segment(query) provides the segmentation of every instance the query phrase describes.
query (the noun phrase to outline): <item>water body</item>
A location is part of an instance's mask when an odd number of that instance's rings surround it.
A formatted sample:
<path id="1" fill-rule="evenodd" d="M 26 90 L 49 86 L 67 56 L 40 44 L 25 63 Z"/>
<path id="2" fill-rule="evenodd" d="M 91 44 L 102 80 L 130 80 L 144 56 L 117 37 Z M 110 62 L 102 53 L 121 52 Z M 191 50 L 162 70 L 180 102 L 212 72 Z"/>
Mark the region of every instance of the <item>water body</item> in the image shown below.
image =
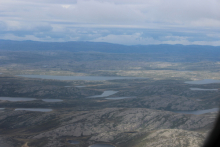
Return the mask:
<path id="1" fill-rule="evenodd" d="M 97 95 L 88 97 L 89 98 L 95 98 L 106 97 L 114 94 L 118 92 L 119 91 L 104 91 L 101 95 Z"/>
<path id="2" fill-rule="evenodd" d="M 0 108 L 0 111 L 6 109 L 4 108 Z"/>
<path id="3" fill-rule="evenodd" d="M 110 98 L 106 98 L 104 99 L 111 100 L 118 100 L 130 98 L 137 98 L 135 97 L 108 97 Z"/>
<path id="4" fill-rule="evenodd" d="M 87 87 L 85 86 L 76 86 L 74 87 L 80 88 Z"/>
<path id="5" fill-rule="evenodd" d="M 24 101 L 29 101 L 38 100 L 35 98 L 29 98 L 15 97 L 0 97 L 0 100 L 4 100 L 13 102 Z"/>
<path id="6" fill-rule="evenodd" d="M 64 100 L 58 99 L 42 99 L 42 101 L 47 102 L 62 102 Z"/>
<path id="7" fill-rule="evenodd" d="M 28 101 L 41 100 L 39 99 L 33 98 L 29 98 L 17 97 L 0 97 L 0 100 L 8 101 L 15 102 L 24 101 Z M 64 100 L 59 99 L 42 99 L 42 101 L 47 102 L 60 102 Z"/>
<path id="8" fill-rule="evenodd" d="M 172 111 L 176 113 L 187 114 L 193 114 L 197 115 L 202 114 L 213 112 L 218 112 L 219 110 L 219 108 L 215 108 L 211 109 L 202 110 L 190 111 Z"/>
<path id="9" fill-rule="evenodd" d="M 63 86 L 66 87 L 73 87 L 71 86 Z"/>
<path id="10" fill-rule="evenodd" d="M 208 89 L 196 88 L 190 88 L 190 90 L 201 91 L 218 91 L 218 89 Z"/>
<path id="11" fill-rule="evenodd" d="M 184 83 L 191 84 L 209 84 L 216 83 L 220 83 L 220 80 L 209 79 L 205 79 L 203 80 L 189 81 L 184 82 Z"/>
<path id="12" fill-rule="evenodd" d="M 48 112 L 52 111 L 52 109 L 40 108 L 16 108 L 15 111 L 23 110 L 27 111 L 31 111 L 42 112 Z"/>
<path id="13" fill-rule="evenodd" d="M 116 77 L 102 76 L 60 76 L 44 75 L 18 75 L 16 76 L 31 78 L 49 79 L 60 80 L 81 80 L 96 81 L 111 80 L 127 79 L 145 79 L 147 78 L 133 77 L 118 77 L 114 76 Z"/>
<path id="14" fill-rule="evenodd" d="M 75 144 L 74 145 L 81 143 L 79 141 L 71 140 L 66 141 L 71 144 Z"/>
<path id="15" fill-rule="evenodd" d="M 108 144 L 95 144 L 93 145 L 88 146 L 90 147 L 115 147 L 115 146 Z"/>

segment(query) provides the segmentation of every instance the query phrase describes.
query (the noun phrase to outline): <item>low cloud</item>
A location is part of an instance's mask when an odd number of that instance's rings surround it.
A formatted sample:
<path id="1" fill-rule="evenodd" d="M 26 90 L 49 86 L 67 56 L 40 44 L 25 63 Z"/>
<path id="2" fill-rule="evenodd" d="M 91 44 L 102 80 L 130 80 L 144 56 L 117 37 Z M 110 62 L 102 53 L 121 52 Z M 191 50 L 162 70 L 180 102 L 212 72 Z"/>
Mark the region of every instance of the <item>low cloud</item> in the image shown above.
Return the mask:
<path id="1" fill-rule="evenodd" d="M 160 44 L 163 42 L 154 39 L 151 37 L 145 38 L 141 37 L 141 33 L 134 33 L 136 34 L 128 35 L 108 35 L 104 37 L 97 38 L 93 40 L 90 41 L 99 42 L 107 42 L 119 44 L 130 45 L 136 45 L 140 44 L 144 45 L 151 44 Z"/>
<path id="2" fill-rule="evenodd" d="M 11 35 L 11 39 L 45 41 L 98 41 L 115 43 L 131 45 L 136 44 L 158 44 L 162 43 L 175 44 L 197 44 L 218 45 L 220 30 L 219 28 L 220 24 L 220 0 L 193 0 L 195 1 L 187 0 L 182 1 L 170 0 L 100 0 L 37 0 L 0 0 L 0 33 L 1 39 L 8 39 Z M 105 29 L 105 33 L 101 31 Z"/>

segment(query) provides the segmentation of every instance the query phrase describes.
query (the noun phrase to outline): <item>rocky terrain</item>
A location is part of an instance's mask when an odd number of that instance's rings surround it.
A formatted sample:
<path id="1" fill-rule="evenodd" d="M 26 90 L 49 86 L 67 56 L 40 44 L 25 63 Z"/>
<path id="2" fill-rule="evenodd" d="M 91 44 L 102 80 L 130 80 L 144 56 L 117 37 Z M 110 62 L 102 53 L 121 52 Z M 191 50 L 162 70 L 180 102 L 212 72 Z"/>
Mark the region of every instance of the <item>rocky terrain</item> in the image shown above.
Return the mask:
<path id="1" fill-rule="evenodd" d="M 218 57 L 216 56 L 213 60 L 207 61 L 196 60 L 191 63 L 188 62 L 188 56 L 182 57 L 181 62 L 177 62 L 177 56 L 169 56 L 161 58 L 159 54 L 153 54 L 153 57 L 146 58 L 146 54 L 132 54 L 84 53 L 62 52 L 50 51 L 46 52 L 10 51 L 1 51 L 0 64 L 0 97 L 23 98 L 36 98 L 32 101 L 18 101 L 0 100 L 0 141 L 1 147 L 85 147 L 97 143 L 109 144 L 118 147 L 148 147 L 152 146 L 165 147 L 172 146 L 189 147 L 193 146 L 197 147 L 202 145 L 206 137 L 213 127 L 218 112 L 212 112 L 198 115 L 192 114 L 177 113 L 177 111 L 203 110 L 215 108 L 219 108 L 220 92 L 220 83 L 204 84 L 198 85 L 188 84 L 184 81 L 204 79 L 220 79 Z M 107 80 L 97 81 L 73 80 L 35 79 L 16 76 L 20 74 L 54 75 L 61 76 L 121 76 L 144 77 L 141 79 L 133 79 Z M 53 109 L 49 112 L 37 112 L 33 111 L 15 110 L 18 108 L 36 108 Z M 95 98 L 90 96 L 102 95 L 104 91 L 115 91 L 113 95 Z M 59 102 L 46 102 L 41 100 L 44 99 L 59 99 Z M 217 90 L 192 90 L 189 88 L 215 89 Z M 115 100 L 105 99 L 112 98 L 127 98 Z M 72 140 L 80 143 L 78 144 L 71 144 Z"/>
<path id="2" fill-rule="evenodd" d="M 219 103 L 215 103 L 220 100 L 220 90 L 212 91 L 194 91 L 189 89 L 192 87 L 198 87 L 211 89 L 212 88 L 218 89 L 220 85 L 219 83 L 198 86 L 186 84 L 183 80 L 154 80 L 150 79 L 136 80 L 123 80 L 101 81 L 69 81 L 47 80 L 32 79 L 10 76 L 3 74 L 0 77 L 0 96 L 5 97 L 21 97 L 38 98 L 34 101 L 24 102 L 18 102 L 0 101 L 0 107 L 5 107 L 5 106 L 13 108 L 20 107 L 35 107 L 64 108 L 62 107 L 71 108 L 75 107 L 75 110 L 80 110 L 97 109 L 118 107 L 123 108 L 146 108 L 172 111 L 185 110 L 198 110 L 215 108 L 219 106 Z M 102 94 L 106 90 L 110 90 L 119 91 L 112 96 L 117 97 L 130 97 L 132 98 L 113 101 L 107 100 L 105 98 L 87 99 L 85 97 Z M 42 98 L 57 99 L 62 99 L 62 103 L 45 103 L 41 101 Z M 79 85 L 84 85 L 85 87 L 80 88 Z"/>
<path id="3" fill-rule="evenodd" d="M 14 133 L 11 137 L 18 140 L 27 140 L 29 144 L 36 142 L 34 146 L 38 146 L 37 142 L 43 139 L 47 140 L 43 146 L 47 147 L 58 146 L 66 146 L 68 138 L 74 138 L 83 143 L 78 146 L 84 146 L 99 142 L 104 142 L 111 143 L 117 146 L 127 146 L 126 144 L 136 137 L 142 138 L 136 146 L 146 146 L 143 144 L 154 145 L 170 145 L 170 142 L 174 143 L 174 146 L 178 145 L 183 146 L 195 145 L 196 146 L 201 145 L 208 132 L 212 127 L 217 113 L 203 114 L 204 115 L 179 114 L 171 112 L 142 108 L 107 108 L 101 110 L 76 112 L 74 111 L 69 112 L 67 111 L 54 111 L 45 113 L 22 111 L 9 111 L 1 114 L 0 121 L 0 126 L 2 134 L 8 134 L 8 132 L 13 131 Z M 173 136 L 179 138 L 174 140 Z M 168 139 L 170 137 L 175 141 Z M 183 141 L 187 139 L 187 143 Z M 14 134 L 21 134 L 18 136 Z"/>
<path id="4" fill-rule="evenodd" d="M 154 131 L 142 139 L 140 140 L 141 141 L 134 146 L 141 146 L 150 147 L 154 146 L 159 147 L 181 146 L 198 147 L 202 146 L 203 140 L 205 139 L 206 135 L 206 134 L 193 131 L 189 131 L 178 129 L 162 129 L 160 130 Z"/>

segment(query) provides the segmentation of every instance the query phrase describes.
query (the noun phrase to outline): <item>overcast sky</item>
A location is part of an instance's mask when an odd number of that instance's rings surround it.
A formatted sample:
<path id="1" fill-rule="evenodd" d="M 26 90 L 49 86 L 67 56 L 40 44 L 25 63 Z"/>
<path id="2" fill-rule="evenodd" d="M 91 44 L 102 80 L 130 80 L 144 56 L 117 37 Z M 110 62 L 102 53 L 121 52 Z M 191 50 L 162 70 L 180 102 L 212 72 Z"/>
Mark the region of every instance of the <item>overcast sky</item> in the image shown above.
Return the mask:
<path id="1" fill-rule="evenodd" d="M 50 41 L 57 41 L 61 42 L 66 41 L 84 41 L 107 42 L 129 45 L 144 44 L 142 45 L 153 44 L 182 44 L 187 45 L 191 44 L 220 46 L 220 0 L 0 0 L 0 39 L 19 40 Z"/>

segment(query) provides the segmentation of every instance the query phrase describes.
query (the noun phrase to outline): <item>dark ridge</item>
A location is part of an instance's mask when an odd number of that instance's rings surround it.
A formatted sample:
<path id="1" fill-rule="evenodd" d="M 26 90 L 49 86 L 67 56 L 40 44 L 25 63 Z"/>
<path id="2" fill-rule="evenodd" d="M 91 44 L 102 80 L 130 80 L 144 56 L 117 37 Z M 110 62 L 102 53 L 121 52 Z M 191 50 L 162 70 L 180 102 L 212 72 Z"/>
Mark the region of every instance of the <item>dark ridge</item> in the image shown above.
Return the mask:
<path id="1" fill-rule="evenodd" d="M 213 56 L 219 56 L 220 52 L 220 46 L 195 45 L 179 45 L 181 44 L 173 45 L 164 44 L 156 45 L 135 45 L 129 46 L 117 44 L 98 42 L 84 42 L 80 41 L 76 42 L 48 42 L 26 41 L 18 41 L 4 40 L 0 40 L 0 50 L 3 51 L 57 51 L 78 52 L 91 52 L 112 53 L 148 53 L 171 54 L 184 54 L 184 55 L 188 54 L 193 55 L 191 54 L 197 55 L 204 54 L 208 56 L 210 55 Z"/>

